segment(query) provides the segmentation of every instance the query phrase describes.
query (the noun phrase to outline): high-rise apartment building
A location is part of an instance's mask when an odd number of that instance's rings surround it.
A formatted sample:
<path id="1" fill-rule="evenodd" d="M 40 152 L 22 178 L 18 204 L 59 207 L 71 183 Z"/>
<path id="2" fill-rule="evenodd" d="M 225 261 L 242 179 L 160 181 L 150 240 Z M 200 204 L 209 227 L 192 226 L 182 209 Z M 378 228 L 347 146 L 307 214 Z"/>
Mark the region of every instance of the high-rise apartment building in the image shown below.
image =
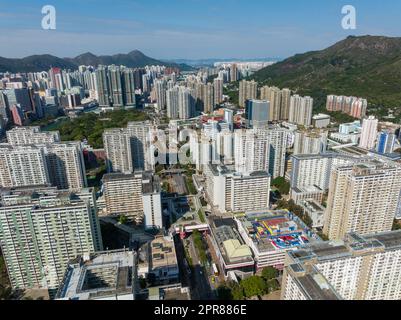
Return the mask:
<path id="1" fill-rule="evenodd" d="M 269 208 L 270 176 L 267 172 L 256 172 L 246 175 L 238 174 L 233 168 L 211 164 L 204 165 L 204 171 L 206 178 L 206 192 L 209 200 L 212 205 L 218 208 L 219 212 L 243 212 L 257 210 L 265 210 Z"/>
<path id="2" fill-rule="evenodd" d="M 122 75 L 120 67 L 114 66 L 110 66 L 108 69 L 108 74 L 110 87 L 112 107 L 122 107 L 125 105 L 123 96 L 124 92 L 123 84 L 122 79 Z"/>
<path id="3" fill-rule="evenodd" d="M 65 143 L 57 143 L 46 145 L 44 147 L 47 167 L 51 184 L 59 189 L 66 189 L 75 190 L 84 188 L 87 186 L 87 182 L 83 154 L 80 142 L 69 142 Z"/>
<path id="4" fill-rule="evenodd" d="M 159 110 L 164 110 L 166 107 L 166 81 L 164 80 L 159 80 L 159 79 L 154 81 L 154 88 L 156 96 L 156 100 L 158 107 Z"/>
<path id="5" fill-rule="evenodd" d="M 290 176 L 291 178 L 291 187 L 301 189 L 315 186 L 322 190 L 328 190 L 331 173 L 334 167 L 342 165 L 348 165 L 355 161 L 355 158 L 337 153 L 328 152 L 323 154 L 315 155 L 294 155 L 291 157 L 292 161 L 292 167 Z"/>
<path id="6" fill-rule="evenodd" d="M 0 90 L 0 116 L 6 124 L 7 123 L 8 123 L 10 119 L 10 106 L 8 102 L 8 99 L 6 95 L 3 91 L 4 90 Z"/>
<path id="7" fill-rule="evenodd" d="M 269 172 L 272 178 L 283 177 L 285 176 L 285 167 L 286 153 L 288 142 L 289 131 L 286 129 L 278 127 L 269 127 L 269 130 L 258 130 L 259 135 L 264 131 L 267 136 L 268 141 L 269 145 L 267 152 L 268 152 Z"/>
<path id="8" fill-rule="evenodd" d="M 195 116 L 195 101 L 193 96 L 193 92 L 191 89 L 184 87 L 180 87 L 178 95 L 179 119 L 189 119 Z"/>
<path id="9" fill-rule="evenodd" d="M 167 117 L 171 119 L 178 119 L 179 115 L 179 88 L 180 87 L 176 86 L 166 91 L 166 95 L 167 113 Z"/>
<path id="10" fill-rule="evenodd" d="M 149 228 L 153 227 L 162 228 L 162 213 L 161 200 L 160 179 L 148 172 L 139 172 L 134 174 L 121 174 L 117 173 L 104 175 L 103 180 L 105 201 L 107 214 L 112 216 L 125 215 L 134 219 L 138 223 L 144 222 L 145 226 Z"/>
<path id="11" fill-rule="evenodd" d="M 103 136 L 104 150 L 105 148 L 107 163 L 107 168 L 108 172 L 114 172 L 129 173 L 133 172 L 133 165 L 131 149 L 130 150 L 131 142 L 130 136 L 125 129 L 110 129 L 104 131 Z"/>
<path id="12" fill-rule="evenodd" d="M 253 81 L 249 81 L 243 80 L 244 81 L 240 81 L 239 88 L 239 105 L 241 108 L 245 108 L 246 100 L 258 99 L 257 98 L 257 82 Z"/>
<path id="13" fill-rule="evenodd" d="M 39 126 L 32 127 L 16 127 L 6 132 L 8 144 L 15 146 L 18 145 L 39 144 L 43 144 L 59 142 L 61 141 L 60 135 L 58 131 L 42 132 Z"/>
<path id="14" fill-rule="evenodd" d="M 104 107 L 109 107 L 111 103 L 111 95 L 109 81 L 108 75 L 108 71 L 106 66 L 99 65 L 95 72 L 96 80 L 97 93 L 98 97 L 99 106 Z"/>
<path id="15" fill-rule="evenodd" d="M 267 135 L 260 133 L 255 130 L 247 130 L 243 129 L 241 130 L 236 130 L 234 134 L 234 142 L 235 168 L 237 172 L 247 174 L 260 171 L 269 172 L 269 144 Z"/>
<path id="16" fill-rule="evenodd" d="M 214 106 L 216 106 L 223 102 L 223 86 L 224 80 L 220 78 L 216 78 L 213 82 L 214 90 Z"/>
<path id="17" fill-rule="evenodd" d="M 269 101 L 265 100 L 256 100 L 252 99 L 246 101 L 245 106 L 245 120 L 247 128 L 255 128 L 266 127 L 271 119 L 270 119 L 269 115 L 271 106 Z"/>
<path id="18" fill-rule="evenodd" d="M 129 134 L 131 142 L 130 147 L 131 147 L 133 166 L 134 170 L 142 171 L 152 169 L 151 164 L 152 163 L 149 158 L 151 156 L 149 153 L 149 147 L 150 141 L 149 134 L 153 125 L 148 121 L 143 122 L 129 122 L 127 125 L 126 132 Z"/>
<path id="19" fill-rule="evenodd" d="M 389 154 L 393 152 L 394 150 L 396 138 L 395 134 L 393 134 L 387 131 L 383 131 L 379 133 L 377 141 L 376 150 L 378 153 L 385 154 Z"/>
<path id="20" fill-rule="evenodd" d="M 281 300 L 401 300 L 401 231 L 395 232 L 380 233 L 368 235 L 361 235 L 354 233 L 347 235 L 343 241 L 310 244 L 298 250 L 287 252 L 283 277 L 281 296 Z"/>
<path id="21" fill-rule="evenodd" d="M 103 134 L 103 138 L 107 161 L 108 172 L 131 173 L 137 170 L 141 171 L 151 169 L 151 164 L 149 152 L 149 148 L 150 138 L 149 134 L 151 127 L 150 122 L 129 122 L 127 128 L 119 129 L 113 129 L 105 130 Z"/>
<path id="22" fill-rule="evenodd" d="M 140 222 L 143 218 L 142 193 L 142 172 L 134 174 L 123 174 L 117 173 L 107 174 L 103 176 L 103 183 L 107 214 L 113 216 L 124 215 L 132 217 L 138 216 Z"/>
<path id="23" fill-rule="evenodd" d="M 291 102 L 291 90 L 286 88 L 285 88 L 281 90 L 281 112 L 280 119 L 283 120 L 288 120 L 289 118 L 289 114 Z"/>
<path id="24" fill-rule="evenodd" d="M 10 188 L 26 186 L 45 185 L 50 185 L 50 180 L 48 168 L 46 164 L 46 156 L 43 148 L 35 146 L 13 146 L 4 144 L 0 146 L 0 187 L 5 188 Z"/>
<path id="25" fill-rule="evenodd" d="M 393 221 L 396 214 L 401 187 L 401 166 L 394 162 L 379 160 L 369 160 L 357 162 L 352 165 L 335 167 L 332 172 L 330 180 L 329 192 L 325 216 L 324 233 L 331 239 L 342 239 L 348 232 L 356 232 L 362 235 L 371 233 L 391 231 L 393 225 Z"/>
<path id="26" fill-rule="evenodd" d="M 265 86 L 261 88 L 261 100 L 266 100 L 270 102 L 269 119 L 271 121 L 277 121 L 281 120 L 282 94 L 280 89 L 276 87 L 273 87 Z"/>
<path id="27" fill-rule="evenodd" d="M 310 97 L 302 97 L 298 95 L 291 96 L 291 100 L 289 112 L 289 122 L 307 127 L 311 125 L 312 120 L 313 104 L 313 99 Z"/>
<path id="28" fill-rule="evenodd" d="M 362 130 L 361 135 L 359 147 L 365 149 L 370 150 L 374 148 L 376 142 L 378 130 L 378 120 L 374 116 L 370 116 L 369 118 L 363 120 L 362 126 Z"/>
<path id="29" fill-rule="evenodd" d="M 132 106 L 130 107 L 136 106 L 136 97 L 135 92 L 136 88 L 140 89 L 141 87 L 141 78 L 139 81 L 139 75 L 141 75 L 141 73 L 137 74 L 139 72 L 138 69 L 124 69 L 122 73 L 122 78 L 123 82 L 122 82 L 124 90 L 123 93 L 124 105 L 127 106 Z"/>
<path id="30" fill-rule="evenodd" d="M 332 95 L 327 96 L 326 107 L 327 110 L 333 112 L 342 112 L 359 119 L 361 119 L 366 116 L 367 106 L 368 108 L 368 103 L 366 99 L 354 97 L 338 96 Z"/>
<path id="31" fill-rule="evenodd" d="M 293 155 L 303 154 L 318 154 L 326 152 L 327 148 L 328 140 L 328 131 L 312 130 L 314 131 L 296 131 L 294 139 L 294 150 Z"/>
<path id="32" fill-rule="evenodd" d="M 235 63 L 230 66 L 230 82 L 235 82 L 239 80 L 239 72 L 237 64 L 236 65 Z"/>
<path id="33" fill-rule="evenodd" d="M 41 191 L 29 190 L 2 191 L 0 207 L 0 242 L 12 287 L 22 289 L 43 289 L 56 290 L 62 281 L 68 262 L 80 255 L 86 255 L 102 249 L 102 243 L 100 229 L 96 211 L 92 207 L 96 208 L 93 190 L 87 189 L 72 193 L 50 189 Z"/>
<path id="34" fill-rule="evenodd" d="M 214 99 L 214 85 L 210 83 L 207 84 L 202 86 L 202 97 L 203 103 L 204 109 L 203 107 L 203 112 L 207 113 L 211 113 L 214 109 L 214 104 L 215 106 Z"/>

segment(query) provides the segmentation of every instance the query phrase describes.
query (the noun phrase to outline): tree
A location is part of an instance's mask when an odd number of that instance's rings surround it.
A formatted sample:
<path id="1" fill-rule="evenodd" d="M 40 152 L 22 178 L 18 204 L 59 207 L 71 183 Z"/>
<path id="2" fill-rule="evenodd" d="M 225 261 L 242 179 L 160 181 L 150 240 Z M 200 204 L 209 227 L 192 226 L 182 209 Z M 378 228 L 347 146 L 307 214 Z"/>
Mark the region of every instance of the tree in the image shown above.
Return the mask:
<path id="1" fill-rule="evenodd" d="M 219 300 L 233 300 L 233 296 L 231 288 L 230 288 L 225 285 L 222 285 L 218 287 L 217 291 L 217 295 Z"/>
<path id="2" fill-rule="evenodd" d="M 262 295 L 266 293 L 268 288 L 267 287 L 266 283 L 261 277 L 255 276 L 253 276 L 241 281 L 241 287 L 242 287 L 244 291 L 245 297 L 249 298 Z"/>
<path id="3" fill-rule="evenodd" d="M 236 283 L 231 285 L 231 289 L 232 299 L 237 301 L 240 300 L 244 300 L 245 296 L 243 287 Z"/>
<path id="4" fill-rule="evenodd" d="M 122 224 L 126 224 L 128 220 L 126 216 L 124 215 L 120 215 L 119 218 L 119 223 Z"/>
<path id="5" fill-rule="evenodd" d="M 277 278 L 278 276 L 278 270 L 272 267 L 267 267 L 262 270 L 262 279 L 263 277 L 266 281 Z"/>
<path id="6" fill-rule="evenodd" d="M 290 183 L 286 181 L 284 177 L 279 177 L 273 180 L 272 180 L 271 184 L 277 188 L 281 194 L 288 195 L 290 190 Z"/>
<path id="7" fill-rule="evenodd" d="M 270 293 L 276 291 L 280 288 L 278 281 L 276 279 L 272 279 L 266 282 L 268 288 L 268 292 Z"/>

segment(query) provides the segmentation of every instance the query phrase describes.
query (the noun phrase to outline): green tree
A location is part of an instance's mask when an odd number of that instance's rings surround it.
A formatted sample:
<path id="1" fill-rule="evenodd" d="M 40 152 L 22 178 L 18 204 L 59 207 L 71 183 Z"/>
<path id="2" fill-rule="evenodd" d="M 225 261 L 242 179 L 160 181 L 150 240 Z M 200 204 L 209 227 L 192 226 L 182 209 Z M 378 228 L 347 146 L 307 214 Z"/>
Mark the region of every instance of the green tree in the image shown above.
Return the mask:
<path id="1" fill-rule="evenodd" d="M 280 193 L 284 195 L 288 195 L 290 190 L 290 183 L 286 181 L 284 177 L 279 177 L 271 181 L 272 186 L 274 186 L 278 189 Z"/>
<path id="2" fill-rule="evenodd" d="M 272 267 L 267 267 L 262 270 L 262 279 L 263 277 L 266 281 L 277 278 L 279 273 L 277 269 Z"/>
<path id="3" fill-rule="evenodd" d="M 278 281 L 276 279 L 272 279 L 266 282 L 268 288 L 268 292 L 270 293 L 276 291 L 280 288 Z"/>
<path id="4" fill-rule="evenodd" d="M 240 300 L 244 300 L 245 296 L 243 287 L 236 283 L 235 283 L 230 286 L 231 288 L 232 300 L 238 301 Z"/>
<path id="5" fill-rule="evenodd" d="M 253 276 L 241 281 L 241 286 L 244 290 L 245 297 L 249 298 L 262 295 L 266 293 L 268 288 L 265 281 L 260 277 L 256 276 Z"/>
<path id="6" fill-rule="evenodd" d="M 398 220 L 394 220 L 393 226 L 392 230 L 395 231 L 401 230 L 401 224 Z"/>
<path id="7" fill-rule="evenodd" d="M 128 218 L 124 215 L 120 215 L 119 218 L 119 223 L 122 224 L 126 224 L 128 220 Z"/>
<path id="8" fill-rule="evenodd" d="M 217 292 L 217 296 L 219 300 L 233 300 L 233 298 L 232 289 L 226 286 L 226 285 L 222 285 L 218 287 Z"/>

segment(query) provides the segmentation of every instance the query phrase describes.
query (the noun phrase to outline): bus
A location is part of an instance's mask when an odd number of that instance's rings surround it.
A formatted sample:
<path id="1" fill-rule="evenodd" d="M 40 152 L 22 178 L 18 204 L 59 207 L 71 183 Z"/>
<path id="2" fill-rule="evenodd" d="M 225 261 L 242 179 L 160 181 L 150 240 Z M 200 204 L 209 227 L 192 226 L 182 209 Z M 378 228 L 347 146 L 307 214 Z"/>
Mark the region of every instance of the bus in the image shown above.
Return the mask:
<path id="1" fill-rule="evenodd" d="M 215 263 L 212 264 L 213 273 L 216 277 L 217 275 L 218 277 L 219 273 L 218 269 Z"/>

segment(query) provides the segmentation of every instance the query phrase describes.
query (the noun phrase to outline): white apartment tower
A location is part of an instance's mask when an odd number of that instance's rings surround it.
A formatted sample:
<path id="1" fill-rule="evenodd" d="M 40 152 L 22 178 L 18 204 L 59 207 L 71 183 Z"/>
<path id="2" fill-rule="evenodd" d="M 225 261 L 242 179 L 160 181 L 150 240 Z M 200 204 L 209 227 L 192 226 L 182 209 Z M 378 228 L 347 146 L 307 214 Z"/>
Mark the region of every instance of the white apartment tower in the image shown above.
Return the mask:
<path id="1" fill-rule="evenodd" d="M 289 113 L 289 122 L 307 127 L 311 125 L 313 108 L 313 98 L 309 97 L 302 97 L 298 95 L 293 95 L 291 98 Z"/>
<path id="2" fill-rule="evenodd" d="M 149 151 L 150 149 L 150 131 L 152 127 L 150 122 L 129 122 L 126 128 L 105 130 L 103 134 L 104 147 L 106 154 L 108 172 L 133 173 L 135 170 L 140 171 L 153 168 L 152 167 Z"/>
<path id="3" fill-rule="evenodd" d="M 49 173 L 51 184 L 59 189 L 68 189 L 73 190 L 85 188 L 87 184 L 84 160 L 80 142 L 70 142 L 66 143 L 58 143 L 47 145 L 45 147 L 47 165 Z"/>
<path id="4" fill-rule="evenodd" d="M 111 216 L 115 216 L 124 215 L 135 219 L 137 223 L 145 222 L 145 227 L 149 228 L 153 227 L 162 228 L 162 213 L 161 198 L 160 181 L 158 177 L 148 172 L 139 172 L 134 174 L 122 174 L 116 173 L 104 175 L 103 180 L 105 201 L 107 214 Z"/>
<path id="5" fill-rule="evenodd" d="M 327 149 L 327 145 L 328 133 L 327 131 L 313 130 L 315 131 L 296 131 L 294 138 L 294 155 L 303 154 L 316 154 L 325 153 Z"/>
<path id="6" fill-rule="evenodd" d="M 41 132 L 40 127 L 36 126 L 34 127 L 17 127 L 7 131 L 7 140 L 9 144 L 14 146 L 17 145 L 43 144 L 59 142 L 61 141 L 59 131 Z"/>
<path id="7" fill-rule="evenodd" d="M 171 119 L 178 119 L 179 115 L 179 88 L 180 87 L 176 86 L 171 89 L 167 90 L 166 94 L 167 108 L 167 117 Z"/>
<path id="8" fill-rule="evenodd" d="M 249 175 L 245 175 L 235 172 L 234 168 L 230 167 L 209 164 L 204 166 L 204 172 L 206 179 L 206 193 L 209 200 L 220 212 L 242 212 L 258 210 L 265 210 L 269 208 L 270 176 L 267 172 L 255 172 Z"/>
<path id="9" fill-rule="evenodd" d="M 128 173 L 133 172 L 133 167 L 132 154 L 130 148 L 130 137 L 125 129 L 112 129 L 108 130 L 105 130 L 103 134 L 104 149 L 105 149 L 107 161 L 107 168 L 108 172 L 117 172 Z"/>
<path id="10" fill-rule="evenodd" d="M 363 120 L 361 137 L 359 147 L 364 149 L 371 150 L 375 147 L 376 140 L 378 132 L 378 119 L 375 119 L 375 117 L 371 116 L 368 118 Z"/>
<path id="11" fill-rule="evenodd" d="M 298 250 L 287 252 L 281 292 L 281 300 L 401 300 L 401 231 L 372 234 L 363 236 L 355 233 L 348 234 L 343 241 L 310 244 Z"/>
<path id="12" fill-rule="evenodd" d="M 0 145 L 0 187 L 5 188 L 10 188 L 26 186 L 45 185 L 50 185 L 50 180 L 49 173 L 43 148 L 32 146 L 18 146 L 12 147 L 11 145 Z"/>
<path id="13" fill-rule="evenodd" d="M 236 130 L 234 134 L 235 166 L 236 171 L 240 173 L 250 173 L 260 171 L 269 172 L 269 157 L 268 153 L 269 147 L 268 136 L 259 132 L 255 129 L 246 130 L 244 129 L 241 130 Z"/>

